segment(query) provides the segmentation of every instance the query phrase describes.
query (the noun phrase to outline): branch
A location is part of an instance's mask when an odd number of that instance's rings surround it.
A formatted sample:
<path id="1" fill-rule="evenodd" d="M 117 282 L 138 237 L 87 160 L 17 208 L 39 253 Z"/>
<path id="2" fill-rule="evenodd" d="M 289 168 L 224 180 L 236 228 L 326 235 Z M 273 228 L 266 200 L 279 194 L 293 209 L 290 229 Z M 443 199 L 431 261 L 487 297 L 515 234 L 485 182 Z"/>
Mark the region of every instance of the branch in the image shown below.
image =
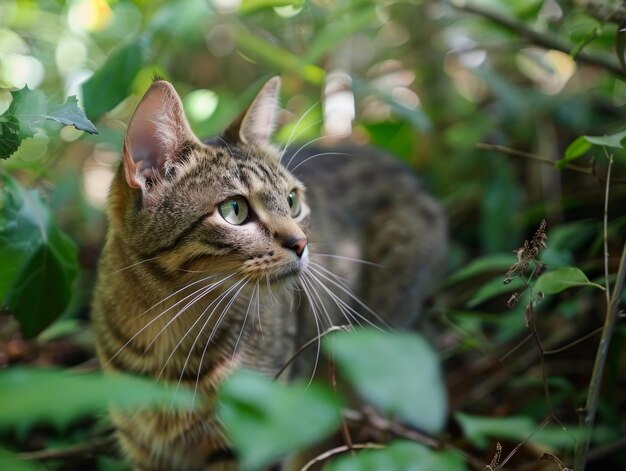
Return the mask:
<path id="1" fill-rule="evenodd" d="M 460 11 L 480 16 L 516 33 L 521 37 L 534 44 L 543 48 L 557 50 L 569 54 L 573 49 L 572 45 L 564 41 L 557 37 L 536 31 L 528 27 L 526 24 L 487 8 L 476 5 L 472 5 L 464 0 L 444 0 L 445 3 Z M 604 69 L 621 78 L 626 77 L 624 70 L 615 62 L 606 57 L 589 54 L 590 53 L 580 52 L 575 59 L 581 62 L 596 66 Z"/>
<path id="2" fill-rule="evenodd" d="M 484 150 L 492 152 L 497 152 L 538 162 L 550 165 L 554 167 L 556 161 L 544 156 L 526 152 L 500 145 L 495 145 L 484 143 L 476 143 L 475 147 L 480 150 Z M 594 165 L 587 167 L 570 164 L 566 164 L 563 168 L 576 172 L 596 177 L 600 183 L 606 183 L 607 179 L 599 176 Z M 626 184 L 626 179 L 613 179 L 610 184 Z"/>
<path id="3" fill-rule="evenodd" d="M 26 461 L 41 461 L 71 459 L 69 458 L 92 456 L 98 455 L 104 452 L 110 453 L 115 446 L 116 441 L 113 435 L 94 439 L 84 443 L 57 449 L 47 449 L 36 451 L 20 453 L 19 458 Z"/>

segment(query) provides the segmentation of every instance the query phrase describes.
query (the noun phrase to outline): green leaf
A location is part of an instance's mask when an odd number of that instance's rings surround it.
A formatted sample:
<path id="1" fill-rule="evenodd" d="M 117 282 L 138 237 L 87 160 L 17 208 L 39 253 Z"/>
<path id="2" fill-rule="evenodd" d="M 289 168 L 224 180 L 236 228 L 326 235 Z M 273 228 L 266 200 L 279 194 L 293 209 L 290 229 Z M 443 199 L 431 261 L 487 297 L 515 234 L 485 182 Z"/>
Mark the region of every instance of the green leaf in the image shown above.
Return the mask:
<path id="1" fill-rule="evenodd" d="M 447 417 L 447 399 L 440 368 L 438 356 L 423 337 L 415 333 L 401 332 L 390 334 L 371 329 L 360 329 L 354 332 L 341 332 L 333 335 L 323 343 L 325 352 L 336 360 L 341 372 L 364 399 L 370 402 L 387 416 L 399 418 L 421 429 L 434 433 L 441 431 Z"/>
<path id="2" fill-rule="evenodd" d="M 270 43 L 258 36 L 252 34 L 246 29 L 242 27 L 238 27 L 235 31 L 235 40 L 238 46 L 243 49 L 245 53 L 254 56 L 269 65 L 284 71 L 290 71 L 312 84 L 318 86 L 322 84 L 325 74 L 324 70 L 314 64 L 306 62 L 296 55 L 277 45 Z"/>
<path id="3" fill-rule="evenodd" d="M 604 290 L 604 287 L 596 283 L 591 282 L 583 272 L 578 267 L 562 267 L 555 270 L 548 271 L 540 276 L 534 284 L 534 289 L 549 294 L 554 294 L 573 287 L 586 286 L 592 286 Z"/>
<path id="4" fill-rule="evenodd" d="M 34 137 L 36 132 L 43 128 L 46 120 L 53 120 L 63 125 L 70 125 L 90 133 L 97 133 L 96 129 L 79 108 L 75 97 L 69 97 L 66 103 L 62 105 L 48 105 L 46 97 L 41 90 L 30 90 L 27 86 L 22 89 L 11 92 L 12 98 L 10 106 L 0 117 L 0 158 L 7 158 L 17 151 L 23 139 Z"/>
<path id="5" fill-rule="evenodd" d="M 616 31 L 615 44 L 615 51 L 619 62 L 622 68 L 622 71 L 626 71 L 626 59 L 625 55 L 626 43 L 626 32 L 624 28 L 626 27 L 626 22 L 622 22 L 619 26 Z"/>
<path id="6" fill-rule="evenodd" d="M 16 454 L 0 449 L 0 469 L 4 470 L 17 471 L 41 471 L 42 469 L 40 466 L 34 463 L 21 460 Z"/>
<path id="7" fill-rule="evenodd" d="M 410 471 L 430 471 L 434 470 L 457 471 L 464 471 L 468 469 L 461 456 L 451 451 L 433 451 L 421 444 L 405 441 L 394 441 L 385 448 L 378 450 L 365 450 L 357 452 L 354 457 L 348 454 L 338 459 L 328 466 L 328 471 L 373 471 L 390 470 L 399 471 L 403 470 Z"/>
<path id="8" fill-rule="evenodd" d="M 77 250 L 75 244 L 57 227 L 49 210 L 42 202 L 35 191 L 28 191 L 6 174 L 0 177 L 0 299 L 3 305 L 9 307 L 19 321 L 25 336 L 30 338 L 38 334 L 61 314 L 68 304 L 71 296 L 71 287 L 77 271 Z"/>
<path id="9" fill-rule="evenodd" d="M 585 139 L 592 144 L 609 147 L 623 149 L 621 142 L 626 136 L 626 130 L 620 132 L 609 135 L 601 136 L 584 136 Z"/>
<path id="10" fill-rule="evenodd" d="M 596 25 L 591 28 L 577 44 L 571 49 L 570 54 L 571 58 L 576 58 L 582 51 L 583 49 L 602 34 L 602 25 Z"/>
<path id="11" fill-rule="evenodd" d="M 332 23 L 324 29 L 324 34 L 319 34 L 310 45 L 305 55 L 305 61 L 312 63 L 316 63 L 330 51 L 334 49 L 352 35 L 364 29 L 374 21 L 377 17 L 375 3 L 367 3 L 361 11 L 352 12 L 345 16 L 345 20 L 334 24 Z"/>
<path id="12" fill-rule="evenodd" d="M 91 120 L 95 120 L 103 114 L 113 108 L 129 95 L 133 81 L 146 62 L 148 56 L 150 44 L 150 38 L 149 34 L 143 34 L 127 42 L 113 51 L 109 56 L 107 60 L 82 86 L 83 102 L 87 115 Z"/>
<path id="13" fill-rule="evenodd" d="M 477 290 L 472 298 L 466 304 L 468 308 L 473 308 L 497 296 L 518 290 L 522 290 L 525 286 L 524 282 L 521 279 L 517 278 L 512 279 L 510 283 L 504 283 L 503 277 L 497 277 L 484 284 Z"/>
<path id="14" fill-rule="evenodd" d="M 591 144 L 585 136 L 580 136 L 573 141 L 573 142 L 569 144 L 565 151 L 564 158 L 556 162 L 556 166 L 560 169 L 564 168 L 567 163 L 580 157 L 586 153 L 591 147 Z"/>
<path id="15" fill-rule="evenodd" d="M 46 118 L 54 120 L 65 126 L 73 126 L 77 129 L 93 134 L 98 134 L 97 130 L 91 121 L 88 120 L 83 110 L 79 108 L 76 96 L 69 96 L 65 104 L 50 106 L 46 114 Z"/>
<path id="16" fill-rule="evenodd" d="M 274 381 L 256 372 L 239 371 L 226 380 L 219 390 L 218 416 L 223 423 L 227 424 L 226 432 L 242 460 L 246 469 L 259 469 L 288 453 L 297 451 L 313 444 L 326 437 L 336 429 L 340 423 L 339 406 L 337 398 L 329 389 L 313 384 L 307 387 L 305 382 L 287 385 Z"/>
<path id="17" fill-rule="evenodd" d="M 467 280 L 481 274 L 491 272 L 498 272 L 503 273 L 516 262 L 516 258 L 514 254 L 510 253 L 497 253 L 481 257 L 467 264 L 463 267 L 446 278 L 445 285 L 448 286 Z"/>
<path id="18" fill-rule="evenodd" d="M 194 404 L 193 391 L 184 389 L 177 390 L 156 384 L 153 379 L 144 379 L 118 374 L 108 374 L 94 373 L 84 374 L 72 373 L 65 370 L 47 369 L 10 368 L 0 371 L 0 430 L 32 425 L 38 423 L 49 423 L 57 427 L 64 427 L 79 418 L 102 412 L 108 405 L 122 408 L 139 407 L 143 408 L 156 406 L 186 409 L 192 409 Z"/>

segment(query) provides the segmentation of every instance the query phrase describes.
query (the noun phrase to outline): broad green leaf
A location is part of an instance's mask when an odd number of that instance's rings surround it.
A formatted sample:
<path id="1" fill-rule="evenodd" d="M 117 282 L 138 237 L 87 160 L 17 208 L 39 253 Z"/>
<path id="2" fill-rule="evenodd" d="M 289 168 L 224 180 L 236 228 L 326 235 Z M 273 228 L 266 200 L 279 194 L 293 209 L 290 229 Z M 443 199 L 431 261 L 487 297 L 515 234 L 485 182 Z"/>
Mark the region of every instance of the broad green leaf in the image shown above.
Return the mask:
<path id="1" fill-rule="evenodd" d="M 394 441 L 383 449 L 357 451 L 354 457 L 349 453 L 331 463 L 328 467 L 328 471 L 379 471 L 383 470 L 404 471 L 431 471 L 435 470 L 456 471 L 466 471 L 467 467 L 461 456 L 451 451 L 434 451 L 420 444 L 406 441 Z"/>
<path id="2" fill-rule="evenodd" d="M 35 463 L 21 460 L 18 456 L 13 453 L 0 449 L 0 469 L 4 470 L 17 471 L 42 471 L 42 467 Z"/>
<path id="3" fill-rule="evenodd" d="M 445 285 L 448 286 L 467 280 L 481 274 L 491 272 L 498 272 L 503 273 L 515 263 L 516 261 L 515 255 L 511 253 L 497 253 L 481 257 L 469 263 L 446 278 Z"/>
<path id="4" fill-rule="evenodd" d="M 77 250 L 75 245 L 57 226 L 50 211 L 43 203 L 35 191 L 28 191 L 6 174 L 0 177 L 0 296 L 1 304 L 8 307 L 16 316 L 26 337 L 34 337 L 59 316 L 68 305 L 71 295 L 71 287 L 77 271 Z"/>
<path id="5" fill-rule="evenodd" d="M 83 102 L 87 115 L 91 120 L 95 120 L 103 114 L 113 108 L 129 95 L 133 81 L 147 60 L 150 44 L 150 35 L 143 34 L 123 44 L 112 52 L 105 63 L 82 85 Z"/>
<path id="6" fill-rule="evenodd" d="M 354 332 L 341 332 L 333 335 L 323 343 L 326 354 L 332 356 L 337 363 L 341 372 L 363 398 L 374 405 L 384 414 L 407 422 L 421 429 L 434 433 L 441 431 L 447 417 L 447 398 L 437 354 L 423 337 L 415 333 L 401 332 L 390 334 L 371 329 L 360 329 Z"/>
<path id="7" fill-rule="evenodd" d="M 239 13 L 243 15 L 255 13 L 264 10 L 272 8 L 290 6 L 296 9 L 303 7 L 304 3 L 304 0 L 242 0 L 238 10 Z"/>
<path id="8" fill-rule="evenodd" d="M 192 390 L 170 388 L 156 384 L 153 379 L 144 379 L 118 374 L 91 373 L 87 374 L 72 373 L 65 370 L 46 369 L 10 368 L 0 371 L 0 430 L 33 425 L 37 423 L 49 423 L 57 427 L 64 427 L 79 418 L 100 413 L 108 406 L 114 406 L 120 408 L 141 408 L 157 406 L 170 408 L 191 409 L 195 404 Z"/>
<path id="9" fill-rule="evenodd" d="M 218 416 L 223 423 L 227 424 L 226 432 L 242 460 L 246 469 L 259 469 L 288 453 L 297 451 L 318 442 L 334 431 L 340 424 L 339 405 L 337 398 L 330 390 L 315 384 L 308 386 L 304 382 L 287 385 L 277 382 L 256 372 L 239 371 L 225 381 L 219 391 Z"/>
<path id="10" fill-rule="evenodd" d="M 83 111 L 79 108 L 75 97 L 69 97 L 66 103 L 62 105 L 49 105 L 43 92 L 39 90 L 30 90 L 27 86 L 22 89 L 11 92 L 12 98 L 10 106 L 0 117 L 0 158 L 8 158 L 17 150 L 24 139 L 34 137 L 36 132 L 44 127 L 46 120 L 52 120 L 65 126 L 70 125 L 90 133 L 98 133 L 93 125 L 85 116 Z"/>
<path id="11" fill-rule="evenodd" d="M 472 308 L 477 306 L 497 296 L 514 291 L 521 291 L 525 286 L 524 282 L 521 279 L 517 278 L 512 279 L 510 283 L 504 283 L 503 277 L 497 277 L 484 284 L 476 291 L 474 295 L 467 303 L 467 307 Z"/>
<path id="12" fill-rule="evenodd" d="M 604 290 L 604 287 L 596 283 L 591 282 L 583 272 L 578 267 L 562 267 L 555 270 L 548 271 L 540 276 L 534 284 L 534 289 L 549 294 L 554 294 L 573 287 L 586 286 L 592 286 Z"/>
<path id="13" fill-rule="evenodd" d="M 593 144 L 603 146 L 622 149 L 623 147 L 621 143 L 624 138 L 626 138 L 626 131 L 622 131 L 611 135 L 599 136 L 583 136 L 587 141 Z"/>
<path id="14" fill-rule="evenodd" d="M 93 124 L 87 118 L 84 111 L 78 107 L 77 97 L 73 96 L 69 96 L 65 104 L 61 105 L 54 105 L 49 107 L 45 116 L 49 119 L 54 120 L 66 126 L 73 126 L 77 129 L 93 134 L 97 134 L 97 130 Z"/>
<path id="15" fill-rule="evenodd" d="M 479 448 L 485 448 L 490 445 L 491 439 L 500 440 L 509 440 L 517 442 L 528 439 L 532 443 L 537 443 L 560 449 L 571 449 L 584 431 L 575 426 L 564 429 L 560 426 L 552 425 L 541 426 L 529 417 L 525 416 L 493 417 L 475 416 L 456 411 L 454 415 L 462 430 L 464 436 Z M 612 437 L 618 435 L 615 431 L 606 427 L 595 427 L 592 438 L 593 442 L 605 442 L 610 441 Z"/>

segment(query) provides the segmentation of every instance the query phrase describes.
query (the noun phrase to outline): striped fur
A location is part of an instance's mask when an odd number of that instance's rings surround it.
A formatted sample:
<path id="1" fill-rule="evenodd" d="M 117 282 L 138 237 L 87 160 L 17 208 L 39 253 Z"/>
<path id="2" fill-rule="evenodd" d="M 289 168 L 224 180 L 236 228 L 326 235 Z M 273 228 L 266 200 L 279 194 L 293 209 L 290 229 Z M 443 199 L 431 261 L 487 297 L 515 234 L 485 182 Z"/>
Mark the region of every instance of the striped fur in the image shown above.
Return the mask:
<path id="1" fill-rule="evenodd" d="M 279 80 L 271 80 L 246 112 L 219 138 L 202 143 L 190 132 L 179 98 L 167 82 L 156 82 L 144 97 L 130 123 L 124 149 L 124 160 L 111 186 L 108 213 L 110 226 L 101 258 L 93 306 L 93 319 L 98 357 L 106 370 L 122 370 L 192 387 L 203 400 L 202 410 L 191 412 L 139 410 L 134 413 L 111 411 L 120 442 L 136 470 L 237 470 L 236 461 L 213 415 L 216 387 L 234 368 L 247 367 L 273 375 L 300 345 L 331 324 L 387 323 L 397 325 L 416 317 L 429 286 L 439 273 L 446 248 L 445 221 L 437 203 L 421 189 L 413 175 L 394 159 L 372 149 L 347 147 L 330 151 L 304 149 L 279 153 L 268 142 L 273 126 Z M 250 208 L 249 218 L 242 225 L 229 224 L 219 212 L 220 204 L 234 196 L 244 197 Z M 303 210 L 293 218 L 288 202 L 291 191 L 298 195 Z M 313 367 L 304 360 L 293 367 L 301 374 L 311 375 Z M 356 262 L 362 259 L 375 265 Z"/>

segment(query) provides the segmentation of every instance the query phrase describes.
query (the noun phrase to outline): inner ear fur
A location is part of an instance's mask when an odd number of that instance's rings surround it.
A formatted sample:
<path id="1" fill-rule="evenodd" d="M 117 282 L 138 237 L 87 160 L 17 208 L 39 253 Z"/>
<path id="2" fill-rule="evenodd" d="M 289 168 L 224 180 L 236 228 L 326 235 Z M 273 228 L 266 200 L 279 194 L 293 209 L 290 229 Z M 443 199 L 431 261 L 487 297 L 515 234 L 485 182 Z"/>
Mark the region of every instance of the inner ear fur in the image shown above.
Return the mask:
<path id="1" fill-rule="evenodd" d="M 224 134 L 225 140 L 232 142 L 263 146 L 269 144 L 276 125 L 276 120 L 279 108 L 278 104 L 280 85 L 280 77 L 275 76 L 266 83 L 259 92 L 251 104 L 228 128 Z"/>
<path id="2" fill-rule="evenodd" d="M 148 191 L 152 184 L 164 178 L 168 168 L 178 160 L 185 147 L 192 143 L 199 142 L 191 130 L 180 99 L 172 85 L 168 81 L 158 80 L 152 84 L 139 103 L 129 123 L 124 143 L 123 157 L 126 182 L 131 188 L 140 189 L 144 192 Z"/>

